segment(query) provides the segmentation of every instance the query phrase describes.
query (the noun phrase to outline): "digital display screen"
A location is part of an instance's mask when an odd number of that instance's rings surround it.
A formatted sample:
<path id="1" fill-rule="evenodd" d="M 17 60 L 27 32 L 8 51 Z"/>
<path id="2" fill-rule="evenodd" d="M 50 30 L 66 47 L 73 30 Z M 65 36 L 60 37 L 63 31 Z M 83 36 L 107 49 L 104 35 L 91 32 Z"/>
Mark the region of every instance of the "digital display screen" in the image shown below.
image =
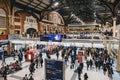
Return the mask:
<path id="1" fill-rule="evenodd" d="M 61 42 L 62 40 L 62 35 L 60 34 L 50 34 L 48 35 L 41 35 L 40 38 L 41 41 L 50 41 Z"/>

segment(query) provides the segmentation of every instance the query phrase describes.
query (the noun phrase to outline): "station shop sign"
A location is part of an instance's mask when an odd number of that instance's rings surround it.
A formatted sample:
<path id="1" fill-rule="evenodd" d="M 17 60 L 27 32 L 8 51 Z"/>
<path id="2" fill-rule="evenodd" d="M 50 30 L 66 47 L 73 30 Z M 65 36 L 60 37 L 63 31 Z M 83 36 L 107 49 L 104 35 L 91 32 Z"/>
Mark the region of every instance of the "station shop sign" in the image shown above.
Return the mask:
<path id="1" fill-rule="evenodd" d="M 20 35 L 18 34 L 9 34 L 9 39 L 20 39 Z"/>
<path id="2" fill-rule="evenodd" d="M 0 35 L 0 40 L 8 40 L 8 35 Z"/>
<path id="3" fill-rule="evenodd" d="M 65 69 L 64 62 L 62 61 L 57 60 L 45 59 L 45 80 L 65 80 Z"/>

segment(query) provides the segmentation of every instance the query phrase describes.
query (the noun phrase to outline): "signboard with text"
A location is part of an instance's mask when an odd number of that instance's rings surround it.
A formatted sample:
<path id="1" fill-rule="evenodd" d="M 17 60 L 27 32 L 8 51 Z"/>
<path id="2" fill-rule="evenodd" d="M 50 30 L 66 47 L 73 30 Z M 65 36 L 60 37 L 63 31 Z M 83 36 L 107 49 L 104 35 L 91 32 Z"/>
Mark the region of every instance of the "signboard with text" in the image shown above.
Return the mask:
<path id="1" fill-rule="evenodd" d="M 0 40 L 8 40 L 8 35 L 0 35 Z"/>
<path id="2" fill-rule="evenodd" d="M 62 61 L 54 60 L 46 59 L 45 62 L 45 80 L 65 80 L 65 76 L 63 75 L 65 75 L 65 71 L 64 62 Z"/>

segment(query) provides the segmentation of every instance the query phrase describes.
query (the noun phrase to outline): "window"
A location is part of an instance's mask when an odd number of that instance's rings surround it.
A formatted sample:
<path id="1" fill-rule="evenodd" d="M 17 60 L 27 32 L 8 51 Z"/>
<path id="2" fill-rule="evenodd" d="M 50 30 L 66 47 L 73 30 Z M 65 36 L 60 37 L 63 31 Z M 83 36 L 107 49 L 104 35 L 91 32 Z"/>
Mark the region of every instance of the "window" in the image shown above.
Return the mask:
<path id="1" fill-rule="evenodd" d="M 0 28 L 2 28 L 6 27 L 6 14 L 4 10 L 2 9 L 0 9 Z"/>

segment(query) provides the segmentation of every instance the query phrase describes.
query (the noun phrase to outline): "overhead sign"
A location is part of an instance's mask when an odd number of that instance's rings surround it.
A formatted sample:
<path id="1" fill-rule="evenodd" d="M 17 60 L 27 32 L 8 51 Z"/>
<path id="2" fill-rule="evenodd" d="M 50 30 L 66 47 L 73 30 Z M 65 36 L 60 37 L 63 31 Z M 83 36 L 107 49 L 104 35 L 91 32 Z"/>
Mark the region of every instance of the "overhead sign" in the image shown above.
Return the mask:
<path id="1" fill-rule="evenodd" d="M 63 75 L 65 75 L 65 71 L 64 62 L 62 61 L 54 60 L 46 59 L 45 62 L 45 80 L 65 80 L 65 76 Z"/>

